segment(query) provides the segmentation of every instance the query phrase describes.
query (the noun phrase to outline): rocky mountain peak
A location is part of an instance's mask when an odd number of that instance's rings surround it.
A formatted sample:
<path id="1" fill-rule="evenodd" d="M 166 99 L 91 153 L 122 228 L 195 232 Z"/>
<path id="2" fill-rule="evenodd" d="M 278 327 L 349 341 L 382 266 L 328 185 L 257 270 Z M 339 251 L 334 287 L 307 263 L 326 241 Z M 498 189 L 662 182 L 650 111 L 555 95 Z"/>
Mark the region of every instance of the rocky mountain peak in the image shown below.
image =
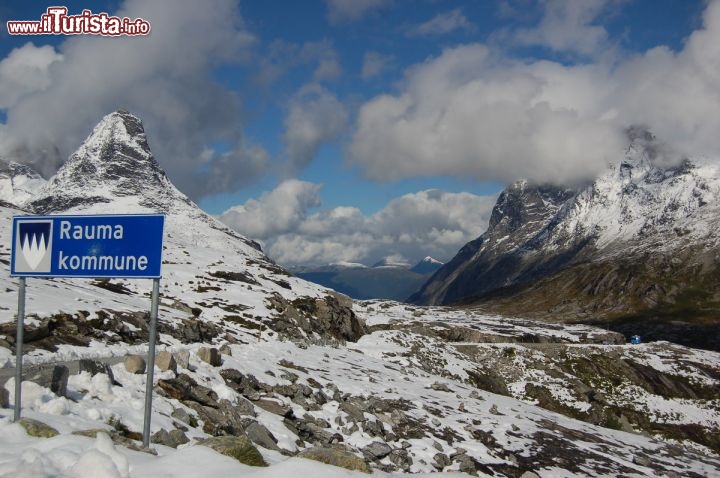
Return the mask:
<path id="1" fill-rule="evenodd" d="M 151 152 L 141 120 L 126 111 L 119 110 L 104 117 L 95 127 L 92 132 L 58 172 L 51 182 L 56 183 L 81 182 L 87 185 L 94 183 L 120 182 L 122 187 L 139 186 L 139 184 L 129 184 L 127 180 L 146 181 L 159 185 L 164 179 L 165 175 Z M 138 187 L 130 187 L 134 190 Z"/>
<path id="2" fill-rule="evenodd" d="M 492 211 L 486 236 L 498 239 L 513 234 L 520 234 L 524 236 L 535 233 L 539 230 L 537 226 L 544 226 L 563 204 L 576 193 L 571 189 L 558 187 L 551 185 L 533 185 L 523 180 L 514 183 L 505 189 L 499 197 Z"/>
<path id="3" fill-rule="evenodd" d="M 46 187 L 31 203 L 32 207 L 39 212 L 45 213 L 63 211 L 87 204 L 107 203 L 119 198 L 128 198 L 128 204 L 155 211 L 166 211 L 178 200 L 190 204 L 189 200 L 172 185 L 151 152 L 141 120 L 127 111 L 119 110 L 105 116 L 95 127 L 92 132 L 51 179 Z"/>

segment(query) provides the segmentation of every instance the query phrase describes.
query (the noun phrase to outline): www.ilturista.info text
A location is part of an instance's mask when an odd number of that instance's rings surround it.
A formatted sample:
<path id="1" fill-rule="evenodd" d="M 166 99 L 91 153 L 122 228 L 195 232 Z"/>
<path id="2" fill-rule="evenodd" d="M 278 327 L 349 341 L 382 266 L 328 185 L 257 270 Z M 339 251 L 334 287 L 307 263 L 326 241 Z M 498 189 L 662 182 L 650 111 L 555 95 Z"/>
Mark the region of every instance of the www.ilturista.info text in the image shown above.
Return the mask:
<path id="1" fill-rule="evenodd" d="M 122 18 L 110 16 L 106 13 L 93 14 L 90 10 L 85 9 L 80 15 L 67 15 L 67 7 L 49 7 L 46 13 L 42 15 L 40 21 L 7 21 L 8 33 L 12 35 L 41 35 L 45 34 L 68 35 L 87 34 L 109 36 L 132 35 L 148 35 L 151 29 L 150 23 L 140 18 L 133 20 L 126 17 Z"/>

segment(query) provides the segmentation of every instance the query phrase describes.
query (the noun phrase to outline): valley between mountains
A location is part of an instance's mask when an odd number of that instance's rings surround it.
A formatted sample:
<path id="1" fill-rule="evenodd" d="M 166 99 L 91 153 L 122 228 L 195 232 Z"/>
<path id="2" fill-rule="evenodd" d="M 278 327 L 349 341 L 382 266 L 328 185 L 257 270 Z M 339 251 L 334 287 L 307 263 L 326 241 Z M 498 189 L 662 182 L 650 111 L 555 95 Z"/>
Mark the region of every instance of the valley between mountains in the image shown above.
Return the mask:
<path id="1" fill-rule="evenodd" d="M 569 191 L 516 183 L 500 196 L 487 232 L 434 274 L 413 300 L 423 306 L 387 300 L 356 300 L 293 275 L 265 256 L 259 245 L 206 214 L 173 185 L 155 160 L 140 119 L 122 110 L 106 116 L 52 179 L 46 180 L 26 166 L 7 161 L 0 171 L 0 261 L 3 265 L 0 325 L 0 368 L 13 369 L 18 281 L 9 277 L 11 217 L 20 214 L 96 214 L 161 212 L 166 218 L 150 450 L 141 448 L 145 378 L 140 362 L 147 352 L 150 282 L 141 280 L 28 279 L 25 340 L 28 372 L 22 386 L 23 423 L 13 423 L 14 379 L 10 373 L 0 391 L 0 476 L 108 476 L 237 476 L 274 477 L 302 473 L 320 477 L 417 475 L 537 477 L 628 476 L 704 477 L 720 475 L 720 353 L 662 340 L 630 346 L 623 334 L 583 322 L 643 316 L 648 323 L 663 310 L 692 303 L 699 322 L 713 317 L 714 292 L 696 292 L 702 283 L 715 277 L 714 255 L 717 184 L 712 166 L 688 164 L 662 172 L 648 160 L 653 138 L 635 135 L 624 162 L 587 188 Z M 675 287 L 659 284 L 668 267 L 673 267 Z M 635 309 L 600 306 L 621 303 L 620 297 L 630 297 Z M 619 212 L 613 220 L 596 215 L 610 207 Z M 633 192 L 615 203 L 617 187 Z M 561 298 L 572 289 L 580 299 L 566 302 Z M 631 265 L 644 273 L 622 275 Z"/>

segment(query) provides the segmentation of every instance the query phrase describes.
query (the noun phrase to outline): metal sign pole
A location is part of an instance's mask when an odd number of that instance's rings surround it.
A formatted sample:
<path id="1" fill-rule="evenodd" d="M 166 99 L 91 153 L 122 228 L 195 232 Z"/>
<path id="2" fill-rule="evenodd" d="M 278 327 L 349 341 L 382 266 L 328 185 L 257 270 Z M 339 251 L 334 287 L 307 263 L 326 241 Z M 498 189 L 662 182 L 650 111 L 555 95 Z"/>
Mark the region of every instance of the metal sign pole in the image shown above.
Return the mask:
<path id="1" fill-rule="evenodd" d="M 150 427 L 152 407 L 152 400 L 153 382 L 155 359 L 155 345 L 157 333 L 157 320 L 159 300 L 159 278 L 153 279 L 153 287 L 151 301 L 149 340 L 148 355 L 146 369 L 147 367 L 145 404 L 144 416 L 143 439 L 143 446 L 147 448 L 150 442 Z"/>
<path id="2" fill-rule="evenodd" d="M 16 355 L 16 364 L 15 387 L 14 421 L 16 422 L 20 419 L 21 411 L 21 394 L 22 372 L 23 349 L 24 331 L 25 303 L 26 281 L 26 277 L 19 277 L 18 301 L 17 324 L 17 328 L 15 345 Z"/>

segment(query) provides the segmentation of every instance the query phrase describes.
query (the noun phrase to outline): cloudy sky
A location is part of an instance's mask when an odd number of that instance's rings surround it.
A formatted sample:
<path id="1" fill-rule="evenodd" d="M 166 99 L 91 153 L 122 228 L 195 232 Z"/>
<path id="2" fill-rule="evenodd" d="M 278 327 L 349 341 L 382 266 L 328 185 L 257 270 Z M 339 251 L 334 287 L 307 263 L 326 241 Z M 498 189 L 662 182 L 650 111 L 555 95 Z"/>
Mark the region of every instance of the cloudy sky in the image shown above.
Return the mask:
<path id="1" fill-rule="evenodd" d="M 34 164 L 50 176 L 105 114 L 122 107 L 143 118 L 153 153 L 177 186 L 210 212 L 250 237 L 261 241 L 271 257 L 286 265 L 352 261 L 370 263 L 388 255 L 414 261 L 429 255 L 448 261 L 461 246 L 484 231 L 495 197 L 505 185 L 519 178 L 542 182 L 571 183 L 588 180 L 619 158 L 626 144 L 622 131 L 630 125 L 647 125 L 665 144 L 669 162 L 684 155 L 720 155 L 720 1 L 688 0 L 323 0 L 211 1 L 175 0 L 65 1 L 71 15 L 85 9 L 147 20 L 153 29 L 147 37 L 104 38 L 95 36 L 12 36 L 0 29 L 0 156 Z M 52 3 L 29 1 L 0 4 L 0 20 L 38 20 Z"/>

